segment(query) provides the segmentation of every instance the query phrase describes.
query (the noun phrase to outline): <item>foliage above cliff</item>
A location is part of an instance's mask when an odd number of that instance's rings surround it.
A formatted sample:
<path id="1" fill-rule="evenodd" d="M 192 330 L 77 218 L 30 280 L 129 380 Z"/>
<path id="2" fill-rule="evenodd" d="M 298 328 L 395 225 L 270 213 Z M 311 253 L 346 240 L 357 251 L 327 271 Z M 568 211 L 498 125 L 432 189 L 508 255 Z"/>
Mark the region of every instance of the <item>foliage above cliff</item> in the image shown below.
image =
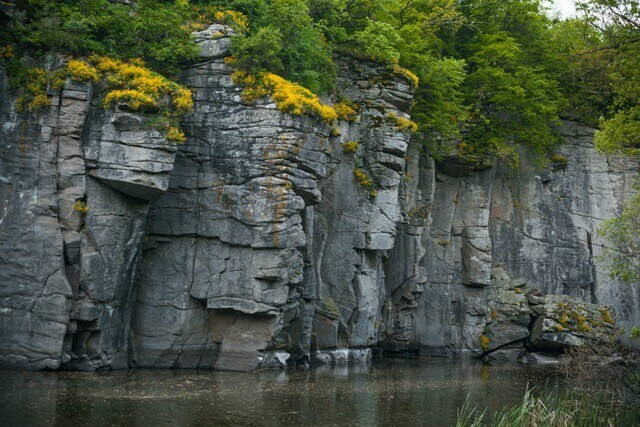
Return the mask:
<path id="1" fill-rule="evenodd" d="M 17 54 L 36 56 L 53 50 L 77 56 L 101 55 L 120 60 L 143 59 L 153 70 L 175 79 L 181 65 L 196 58 L 198 50 L 191 33 L 215 21 L 232 25 L 237 32 L 232 48 L 237 69 L 255 76 L 271 73 L 320 94 L 335 92 L 336 73 L 332 57 L 335 52 L 352 52 L 387 65 L 417 86 L 412 116 L 418 127 L 414 138 L 422 141 L 437 158 L 441 140 L 458 140 L 459 156 L 475 162 L 494 155 L 516 163 L 522 146 L 538 157 L 548 156 L 558 139 L 553 129 L 561 114 L 594 125 L 601 115 L 606 117 L 600 139 L 605 149 L 608 141 L 626 141 L 626 147 L 633 149 L 639 131 L 637 100 L 630 94 L 637 93 L 633 32 L 638 1 L 583 0 L 584 18 L 564 21 L 550 19 L 541 0 L 140 0 L 131 3 L 107 0 L 27 0 L 19 2 L 11 19 L 4 18 L 0 35 Z"/>
<path id="2" fill-rule="evenodd" d="M 29 0 L 18 4 L 18 11 L 10 29 L 6 28 L 1 33 L 3 40 L 13 40 L 21 50 L 38 55 L 54 51 L 80 56 L 96 54 L 122 59 L 143 58 L 151 67 L 169 75 L 178 74 L 180 64 L 196 58 L 198 50 L 190 35 L 192 30 L 188 24 L 191 12 L 188 1 L 138 0 L 133 8 L 120 2 L 112 2 L 108 0 Z"/>

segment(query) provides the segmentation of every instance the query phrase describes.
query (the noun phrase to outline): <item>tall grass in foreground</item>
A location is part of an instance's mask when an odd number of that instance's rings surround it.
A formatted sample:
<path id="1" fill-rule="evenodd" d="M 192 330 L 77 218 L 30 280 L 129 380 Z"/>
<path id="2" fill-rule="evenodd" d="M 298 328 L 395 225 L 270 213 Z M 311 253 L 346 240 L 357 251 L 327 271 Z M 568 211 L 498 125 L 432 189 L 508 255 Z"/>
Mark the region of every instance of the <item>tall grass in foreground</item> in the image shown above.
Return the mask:
<path id="1" fill-rule="evenodd" d="M 508 427 L 530 426 L 541 427 L 580 427 L 634 425 L 631 411 L 624 409 L 616 399 L 592 395 L 587 398 L 576 399 L 572 398 L 562 398 L 556 394 L 540 397 L 528 389 L 525 393 L 521 402 L 514 406 L 498 412 L 489 420 L 485 412 L 472 407 L 467 400 L 458 411 L 456 427 L 474 427 L 485 426 Z"/>

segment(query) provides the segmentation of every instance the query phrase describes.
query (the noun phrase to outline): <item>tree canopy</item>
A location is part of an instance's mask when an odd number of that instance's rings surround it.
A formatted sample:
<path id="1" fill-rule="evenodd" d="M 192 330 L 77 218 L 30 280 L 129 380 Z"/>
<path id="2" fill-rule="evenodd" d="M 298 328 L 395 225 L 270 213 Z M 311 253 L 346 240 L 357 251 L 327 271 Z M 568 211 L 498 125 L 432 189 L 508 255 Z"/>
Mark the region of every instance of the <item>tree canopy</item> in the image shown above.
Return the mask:
<path id="1" fill-rule="evenodd" d="M 416 137 L 437 157 L 439 141 L 454 139 L 458 142 L 459 154 L 471 161 L 494 155 L 517 162 L 519 147 L 524 146 L 542 158 L 551 151 L 557 140 L 554 129 L 560 117 L 572 118 L 591 125 L 600 124 L 599 145 L 606 150 L 638 150 L 640 109 L 638 102 L 640 73 L 635 56 L 638 46 L 638 0 L 580 0 L 581 17 L 564 21 L 551 18 L 540 0 L 138 0 L 133 5 L 107 0 L 26 0 L 17 3 L 19 18 L 3 24 L 0 36 L 20 54 L 38 55 L 48 51 L 60 51 L 76 56 L 102 55 L 124 60 L 140 58 L 158 72 L 176 78 L 180 66 L 196 58 L 197 49 L 190 33 L 215 20 L 218 13 L 243 17 L 233 48 L 237 67 L 249 73 L 274 72 L 319 94 L 335 92 L 335 53 L 355 52 L 379 62 L 405 67 L 420 79 L 412 114 L 419 126 Z"/>

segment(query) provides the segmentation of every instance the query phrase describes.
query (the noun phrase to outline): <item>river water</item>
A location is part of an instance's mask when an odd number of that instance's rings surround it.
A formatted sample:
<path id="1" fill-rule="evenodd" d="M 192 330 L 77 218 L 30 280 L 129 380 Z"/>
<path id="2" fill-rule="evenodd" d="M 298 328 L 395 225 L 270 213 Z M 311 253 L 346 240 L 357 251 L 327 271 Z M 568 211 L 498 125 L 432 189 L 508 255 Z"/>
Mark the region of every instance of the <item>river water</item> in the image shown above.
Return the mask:
<path id="1" fill-rule="evenodd" d="M 484 365 L 480 362 L 433 358 L 429 359 L 387 359 L 364 366 L 336 368 L 289 369 L 285 371 L 273 370 L 249 373 L 185 370 L 134 370 L 103 373 L 63 372 L 26 372 L 0 371 L 0 426 L 145 426 L 361 426 L 448 426 L 455 423 L 457 409 L 468 399 L 472 405 L 492 411 L 518 402 L 528 385 L 555 389 L 562 388 L 561 381 L 544 370 L 508 364 Z"/>

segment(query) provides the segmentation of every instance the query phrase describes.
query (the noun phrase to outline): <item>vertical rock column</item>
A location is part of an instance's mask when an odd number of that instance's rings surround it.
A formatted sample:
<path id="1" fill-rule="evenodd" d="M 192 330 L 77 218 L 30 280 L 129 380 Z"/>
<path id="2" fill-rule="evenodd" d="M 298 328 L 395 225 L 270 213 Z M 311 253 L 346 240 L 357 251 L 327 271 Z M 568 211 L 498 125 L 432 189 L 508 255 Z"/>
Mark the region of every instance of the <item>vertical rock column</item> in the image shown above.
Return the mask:
<path id="1" fill-rule="evenodd" d="M 385 274 L 383 268 L 386 251 L 394 247 L 397 223 L 401 218 L 399 199 L 399 185 L 402 180 L 409 134 L 398 126 L 398 117 L 406 118 L 413 94 L 413 87 L 408 80 L 389 71 L 386 66 L 341 57 L 338 61 L 340 94 L 359 108 L 359 118 L 354 122 L 342 122 L 338 130 L 331 161 L 331 172 L 322 185 L 323 200 L 314 210 L 311 249 L 313 264 L 311 274 L 305 274 L 305 284 L 316 292 L 316 303 L 313 327 L 313 348 L 323 350 L 345 347 L 368 347 L 378 344 L 381 313 L 385 299 Z M 357 143 L 357 149 L 350 152 L 339 144 Z"/>
<path id="2" fill-rule="evenodd" d="M 248 106 L 241 98 L 242 88 L 235 85 L 231 79 L 232 68 L 224 63 L 232 30 L 225 26 L 214 25 L 196 34 L 203 62 L 185 70 L 184 81 L 195 93 L 195 112 L 183 123 L 189 139 L 180 148 L 168 192 L 152 205 L 146 247 L 142 262 L 137 294 L 134 334 L 135 352 L 131 361 L 137 366 L 162 367 L 211 367 L 230 370 L 252 370 L 262 362 L 265 350 L 288 349 L 289 338 L 280 331 L 297 313 L 303 270 L 302 248 L 307 243 L 302 216 L 303 209 L 320 201 L 317 181 L 326 175 L 328 127 L 312 118 L 282 114 L 268 98 Z"/>

